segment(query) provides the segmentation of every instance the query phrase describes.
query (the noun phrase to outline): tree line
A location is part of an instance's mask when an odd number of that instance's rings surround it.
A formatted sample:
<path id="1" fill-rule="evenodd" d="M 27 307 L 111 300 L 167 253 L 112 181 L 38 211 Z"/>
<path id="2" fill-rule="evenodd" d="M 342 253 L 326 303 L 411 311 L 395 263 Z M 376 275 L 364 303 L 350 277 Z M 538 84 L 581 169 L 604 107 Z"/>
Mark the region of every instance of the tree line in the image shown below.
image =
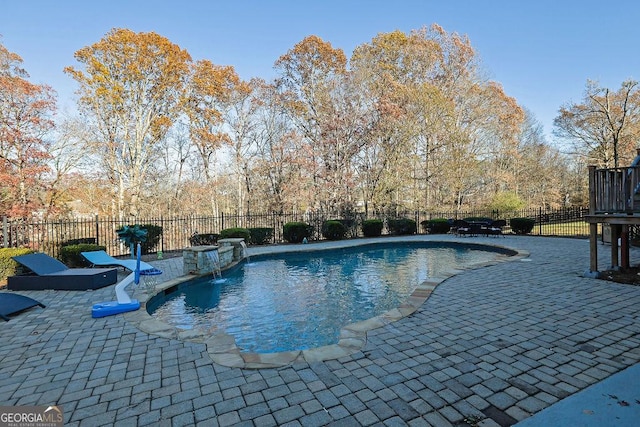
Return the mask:
<path id="1" fill-rule="evenodd" d="M 563 152 L 546 141 L 540 123 L 496 82 L 486 78 L 469 39 L 435 25 L 415 31 L 382 33 L 355 48 L 350 57 L 317 36 L 307 36 L 274 62 L 276 77 L 269 81 L 256 77 L 244 82 L 231 66 L 191 58 L 189 52 L 160 35 L 115 28 L 98 41 L 75 52 L 76 65 L 64 70 L 78 84 L 77 114 L 60 118 L 55 116 L 56 95 L 52 87 L 30 83 L 20 57 L 0 44 L 0 212 L 9 217 L 97 214 L 128 219 L 143 216 L 198 214 L 278 212 L 320 212 L 340 218 L 356 211 L 392 213 L 399 210 L 464 210 L 484 208 L 506 211 L 530 207 L 555 207 L 586 204 L 586 164 L 608 167 L 627 166 L 635 156 L 640 103 L 637 81 L 628 80 L 615 92 L 589 81 L 582 101 L 561 106 L 554 124 L 554 135 L 570 143 L 571 152 Z"/>

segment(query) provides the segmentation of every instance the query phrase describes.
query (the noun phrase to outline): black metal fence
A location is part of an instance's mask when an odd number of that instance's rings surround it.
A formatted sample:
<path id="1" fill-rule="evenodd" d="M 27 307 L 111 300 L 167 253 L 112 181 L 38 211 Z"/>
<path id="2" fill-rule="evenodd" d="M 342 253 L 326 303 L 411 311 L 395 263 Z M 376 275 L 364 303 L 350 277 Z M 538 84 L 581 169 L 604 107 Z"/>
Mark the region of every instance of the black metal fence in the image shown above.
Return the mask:
<path id="1" fill-rule="evenodd" d="M 61 247 L 78 240 L 89 240 L 106 247 L 108 253 L 114 256 L 127 255 L 130 249 L 117 239 L 116 230 L 127 224 L 115 218 L 101 217 L 96 216 L 88 218 L 70 218 L 43 221 L 34 218 L 30 219 L 11 220 L 3 218 L 0 247 L 23 247 L 57 256 Z M 143 225 L 153 225 L 161 227 L 162 232 L 158 245 L 151 251 L 175 251 L 190 246 L 190 237 L 196 233 L 218 233 L 224 229 L 235 227 L 252 228 L 262 227 L 274 229 L 273 243 L 280 243 L 284 241 L 282 234 L 284 224 L 293 221 L 305 222 L 313 226 L 314 232 L 311 240 L 322 240 L 321 227 L 324 221 L 335 218 L 319 213 L 264 213 L 247 215 L 233 214 L 222 214 L 218 216 L 195 216 L 163 218 L 138 218 L 135 223 Z M 531 234 L 545 236 L 588 237 L 589 227 L 583 217 L 588 214 L 588 208 L 567 208 L 551 210 L 539 208 L 513 212 L 479 211 L 453 212 L 449 211 L 435 212 L 399 212 L 383 215 L 371 215 L 367 218 L 380 218 L 386 223 L 382 233 L 387 235 L 386 220 L 392 218 L 410 218 L 417 222 L 418 233 L 425 233 L 426 229 L 420 225 L 425 221 L 436 218 L 459 219 L 474 217 L 484 217 L 507 220 L 507 232 L 509 228 L 509 219 L 517 217 L 534 218 L 535 224 Z M 367 217 L 363 214 L 357 214 L 350 218 L 353 225 L 349 237 L 357 237 L 361 235 L 361 224 Z"/>

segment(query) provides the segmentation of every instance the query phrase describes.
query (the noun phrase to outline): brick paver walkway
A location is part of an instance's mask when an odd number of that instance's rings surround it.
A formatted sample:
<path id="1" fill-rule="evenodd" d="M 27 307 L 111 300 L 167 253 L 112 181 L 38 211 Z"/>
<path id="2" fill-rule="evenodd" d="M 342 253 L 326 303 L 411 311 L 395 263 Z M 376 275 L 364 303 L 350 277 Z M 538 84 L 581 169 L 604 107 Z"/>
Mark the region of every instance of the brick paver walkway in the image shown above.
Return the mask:
<path id="1" fill-rule="evenodd" d="M 48 305 L 46 309 L 34 308 L 0 324 L 0 406 L 57 404 L 63 407 L 66 426 L 130 425 L 203 426 L 231 425 L 350 426 L 370 425 L 417 426 L 510 425 L 639 361 L 640 357 L 640 288 L 580 277 L 589 264 L 588 240 L 510 236 L 506 238 L 446 238 L 450 240 L 491 243 L 531 252 L 528 260 L 507 262 L 461 273 L 443 282 L 415 314 L 370 332 L 364 349 L 350 356 L 324 362 L 294 364 L 283 368 L 253 370 L 224 367 L 213 363 L 204 344 L 173 340 L 143 333 L 119 315 L 93 320 L 90 314 L 92 304 L 115 299 L 113 287 L 87 292 L 45 291 L 20 292 Z M 165 271 L 165 280 L 181 274 L 180 258 L 152 263 Z M 608 260 L 606 248 L 599 255 Z"/>

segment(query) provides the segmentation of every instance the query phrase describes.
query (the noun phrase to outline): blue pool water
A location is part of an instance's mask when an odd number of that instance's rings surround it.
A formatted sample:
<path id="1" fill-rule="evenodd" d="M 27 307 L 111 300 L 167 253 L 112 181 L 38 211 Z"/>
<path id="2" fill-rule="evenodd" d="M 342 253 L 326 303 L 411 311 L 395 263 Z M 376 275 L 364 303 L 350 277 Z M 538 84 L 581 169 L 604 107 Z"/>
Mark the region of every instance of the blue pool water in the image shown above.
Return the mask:
<path id="1" fill-rule="evenodd" d="M 291 253 L 253 258 L 239 267 L 223 273 L 224 281 L 202 278 L 184 284 L 171 293 L 154 297 L 147 305 L 147 310 L 156 318 L 166 323 L 185 329 L 198 328 L 212 333 L 223 332 L 233 336 L 239 349 L 248 352 L 267 353 L 306 349 L 337 343 L 341 328 L 347 324 L 372 318 L 400 305 L 420 283 L 445 271 L 474 263 L 490 261 L 496 257 L 496 252 L 461 245 L 430 242 L 371 245 L 342 249 Z"/>

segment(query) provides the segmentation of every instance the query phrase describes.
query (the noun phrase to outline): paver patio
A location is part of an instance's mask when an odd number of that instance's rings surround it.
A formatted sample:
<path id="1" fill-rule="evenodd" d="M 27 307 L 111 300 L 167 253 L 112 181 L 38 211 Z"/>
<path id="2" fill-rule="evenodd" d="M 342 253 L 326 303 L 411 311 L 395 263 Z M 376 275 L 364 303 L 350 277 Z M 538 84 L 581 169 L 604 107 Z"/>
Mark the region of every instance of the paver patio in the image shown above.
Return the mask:
<path id="1" fill-rule="evenodd" d="M 493 244 L 530 252 L 530 258 L 465 271 L 442 282 L 414 314 L 369 332 L 363 350 L 339 359 L 313 363 L 301 362 L 278 368 L 262 369 L 229 368 L 213 362 L 205 344 L 165 338 L 142 332 L 122 314 L 93 320 L 90 313 L 93 303 L 114 300 L 113 286 L 89 292 L 53 291 L 20 292 L 47 305 L 47 309 L 33 308 L 0 325 L 0 406 L 58 404 L 63 408 L 66 426 L 129 425 L 212 425 L 293 425 L 311 426 L 334 425 L 486 426 L 511 425 L 640 361 L 640 287 L 581 277 L 589 262 L 588 240 L 515 236 L 503 238 L 458 238 L 451 236 L 415 236 L 411 239 L 442 240 Z M 165 271 L 164 280 L 181 275 L 181 258 L 152 262 Z M 250 249 L 250 255 L 267 248 Z M 600 259 L 605 267 L 609 259 Z"/>

